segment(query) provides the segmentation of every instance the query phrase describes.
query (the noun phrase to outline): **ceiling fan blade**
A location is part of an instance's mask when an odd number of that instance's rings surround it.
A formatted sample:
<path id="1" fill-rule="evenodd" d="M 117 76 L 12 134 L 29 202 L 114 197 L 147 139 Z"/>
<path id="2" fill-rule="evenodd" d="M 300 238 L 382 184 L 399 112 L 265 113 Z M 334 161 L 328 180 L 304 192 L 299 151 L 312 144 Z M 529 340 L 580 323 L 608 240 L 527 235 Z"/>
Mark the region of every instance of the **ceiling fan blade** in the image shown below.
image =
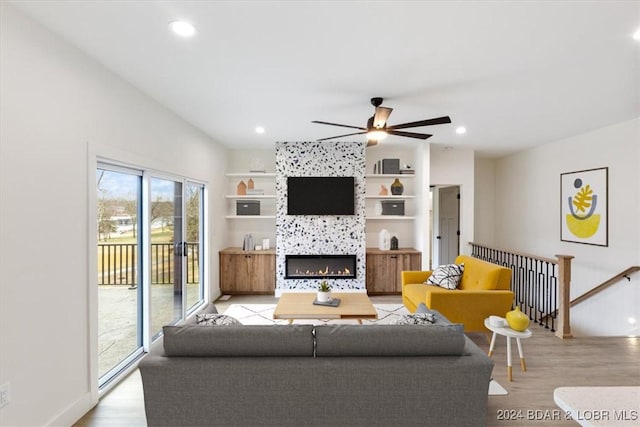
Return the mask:
<path id="1" fill-rule="evenodd" d="M 432 136 L 431 134 L 425 134 L 412 132 L 400 131 L 391 130 L 387 129 L 386 132 L 389 134 L 399 136 L 414 138 L 422 139 L 424 140 Z"/>
<path id="2" fill-rule="evenodd" d="M 393 110 L 392 108 L 378 106 L 376 109 L 373 122 L 373 127 L 377 128 L 381 128 L 385 127 L 386 121 L 387 123 L 388 118 Z"/>
<path id="3" fill-rule="evenodd" d="M 367 144 L 366 147 L 374 146 L 377 145 L 378 141 L 374 140 L 367 140 Z"/>
<path id="4" fill-rule="evenodd" d="M 333 139 L 340 138 L 348 136 L 364 134 L 367 133 L 365 128 L 365 131 L 363 132 L 359 132 L 341 135 L 324 138 L 318 139 L 315 141 L 321 141 Z"/>
<path id="5" fill-rule="evenodd" d="M 451 123 L 451 119 L 447 116 L 430 119 L 401 124 L 390 126 L 386 129 L 390 130 L 401 129 L 413 127 L 419 127 L 432 125 L 445 124 Z"/>
<path id="6" fill-rule="evenodd" d="M 355 126 L 340 124 L 333 123 L 321 121 L 313 121 L 310 123 L 314 123 L 328 125 L 343 127 L 357 129 L 362 130 L 366 130 L 366 128 Z"/>

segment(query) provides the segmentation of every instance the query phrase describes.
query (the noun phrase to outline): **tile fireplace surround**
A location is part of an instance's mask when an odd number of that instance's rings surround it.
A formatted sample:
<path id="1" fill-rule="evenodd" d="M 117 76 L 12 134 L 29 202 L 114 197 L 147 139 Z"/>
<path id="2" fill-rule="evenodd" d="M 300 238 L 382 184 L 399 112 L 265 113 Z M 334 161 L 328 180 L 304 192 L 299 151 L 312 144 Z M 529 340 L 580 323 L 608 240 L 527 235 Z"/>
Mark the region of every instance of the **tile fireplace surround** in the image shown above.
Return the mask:
<path id="1" fill-rule="evenodd" d="M 287 278 L 286 263 L 286 255 L 355 255 L 355 277 L 330 279 L 333 290 L 366 290 L 365 279 L 365 164 L 365 142 L 337 142 L 326 141 L 322 142 L 276 142 L 276 296 L 287 291 L 315 291 L 320 278 Z M 287 180 L 288 176 L 353 176 L 355 181 L 355 215 L 287 215 Z"/>

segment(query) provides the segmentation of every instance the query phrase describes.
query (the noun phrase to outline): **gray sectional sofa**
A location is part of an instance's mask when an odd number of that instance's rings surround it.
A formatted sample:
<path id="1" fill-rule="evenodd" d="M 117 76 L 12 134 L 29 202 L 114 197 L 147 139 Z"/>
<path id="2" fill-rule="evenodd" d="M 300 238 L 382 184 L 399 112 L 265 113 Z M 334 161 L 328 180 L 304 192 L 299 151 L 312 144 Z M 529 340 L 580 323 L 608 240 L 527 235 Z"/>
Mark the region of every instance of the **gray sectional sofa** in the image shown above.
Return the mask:
<path id="1" fill-rule="evenodd" d="M 488 389 L 493 363 L 478 347 L 463 334 L 461 325 L 452 325 L 440 315 L 435 325 L 355 325 L 203 326 L 192 324 L 164 327 L 164 337 L 140 363 L 148 426 L 367 426 L 481 426 L 485 424 Z M 418 311 L 427 311 L 423 305 Z M 207 311 L 215 312 L 211 305 Z"/>

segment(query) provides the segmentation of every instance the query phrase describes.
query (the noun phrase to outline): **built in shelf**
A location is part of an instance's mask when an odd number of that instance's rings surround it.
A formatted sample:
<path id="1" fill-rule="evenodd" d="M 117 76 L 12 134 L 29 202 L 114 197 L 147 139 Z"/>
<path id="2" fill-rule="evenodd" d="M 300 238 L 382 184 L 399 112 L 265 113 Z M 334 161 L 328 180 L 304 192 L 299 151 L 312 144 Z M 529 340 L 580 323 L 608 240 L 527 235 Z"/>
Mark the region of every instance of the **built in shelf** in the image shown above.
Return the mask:
<path id="1" fill-rule="evenodd" d="M 368 199 L 390 199 L 388 200 L 395 199 L 401 199 L 399 200 L 408 199 L 413 199 L 417 197 L 414 195 L 366 195 L 365 198 Z"/>
<path id="2" fill-rule="evenodd" d="M 253 199 L 275 199 L 276 195 L 226 195 L 225 198 L 230 199 L 244 199 L 248 200 Z"/>
<path id="3" fill-rule="evenodd" d="M 380 216 L 368 216 L 367 215 L 366 220 L 415 220 L 416 218 L 415 216 L 411 216 L 391 215 L 382 215 Z"/>
<path id="4" fill-rule="evenodd" d="M 276 174 L 274 173 L 268 173 L 252 172 L 248 172 L 246 173 L 226 173 L 225 176 L 228 177 L 260 177 L 271 178 L 275 178 Z"/>
<path id="5" fill-rule="evenodd" d="M 275 219 L 275 215 L 229 215 L 224 217 L 227 219 Z"/>
<path id="6" fill-rule="evenodd" d="M 387 179 L 392 178 L 399 178 L 397 179 L 404 178 L 414 178 L 416 174 L 367 174 L 366 173 L 365 178 L 383 178 Z"/>

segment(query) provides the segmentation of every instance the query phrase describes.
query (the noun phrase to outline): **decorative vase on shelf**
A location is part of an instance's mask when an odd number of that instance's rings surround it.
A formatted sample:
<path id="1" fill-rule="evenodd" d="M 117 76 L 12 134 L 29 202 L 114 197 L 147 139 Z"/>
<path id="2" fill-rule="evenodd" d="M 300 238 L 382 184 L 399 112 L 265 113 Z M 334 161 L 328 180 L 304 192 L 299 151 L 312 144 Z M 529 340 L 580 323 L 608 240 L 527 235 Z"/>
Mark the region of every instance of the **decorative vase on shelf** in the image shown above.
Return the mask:
<path id="1" fill-rule="evenodd" d="M 247 187 L 244 181 L 240 181 L 240 182 L 237 186 L 237 195 L 246 195 L 246 191 Z"/>
<path id="2" fill-rule="evenodd" d="M 247 189 L 254 189 L 254 181 L 250 178 L 248 181 L 247 185 Z"/>
<path id="3" fill-rule="evenodd" d="M 516 331 L 521 332 L 525 331 L 529 325 L 530 321 L 529 317 L 518 308 L 520 307 L 516 307 L 515 309 L 505 314 L 506 320 L 510 328 Z"/>
<path id="4" fill-rule="evenodd" d="M 391 185 L 391 191 L 392 195 L 402 195 L 403 193 L 404 187 L 402 183 L 400 182 L 398 178 L 397 177 Z"/>

